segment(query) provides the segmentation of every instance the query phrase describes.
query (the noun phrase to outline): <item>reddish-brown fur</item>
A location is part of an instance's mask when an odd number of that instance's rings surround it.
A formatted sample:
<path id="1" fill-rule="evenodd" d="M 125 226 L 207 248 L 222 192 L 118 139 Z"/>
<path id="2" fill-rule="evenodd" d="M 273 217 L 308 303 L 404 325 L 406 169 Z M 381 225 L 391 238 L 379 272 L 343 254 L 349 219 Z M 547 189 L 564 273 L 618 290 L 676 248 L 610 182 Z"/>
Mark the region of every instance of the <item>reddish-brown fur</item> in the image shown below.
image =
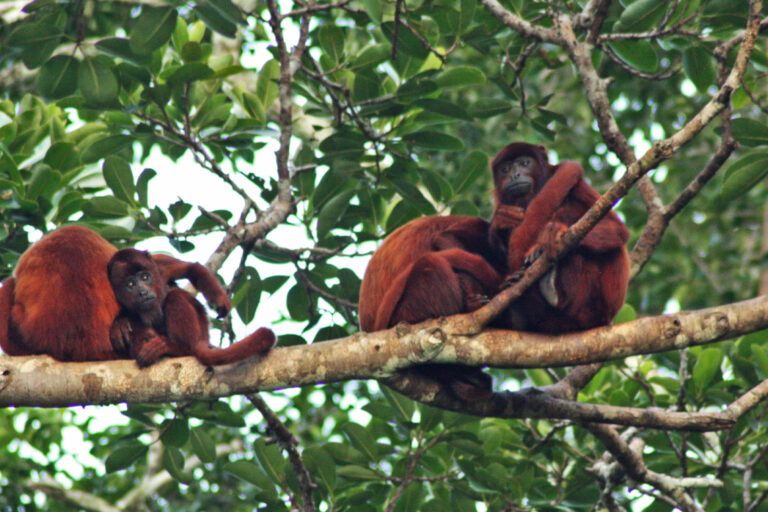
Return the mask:
<path id="1" fill-rule="evenodd" d="M 489 224 L 483 219 L 466 216 L 434 216 L 416 219 L 395 230 L 375 252 L 369 263 L 360 289 L 359 316 L 361 329 L 368 332 L 385 329 L 401 322 L 414 323 L 428 319 L 472 311 L 483 305 L 487 298 L 495 294 L 502 279 L 504 264 L 500 254 L 496 255 L 488 241 Z M 422 365 L 419 372 L 447 385 L 456 395 L 465 399 L 481 398 L 490 391 L 490 379 L 479 370 L 455 365 Z"/>
<path id="2" fill-rule="evenodd" d="M 269 350 L 275 344 L 275 336 L 269 328 L 261 328 L 244 339 L 226 348 L 214 348 L 209 343 L 209 320 L 204 307 L 189 293 L 175 286 L 169 286 L 159 267 L 149 253 L 132 249 L 122 249 L 113 255 L 107 267 L 110 282 L 121 307 L 120 315 L 115 321 L 112 332 L 113 345 L 128 345 L 132 356 L 140 366 L 148 366 L 164 355 L 176 356 L 193 355 L 202 363 L 208 365 L 218 365 L 232 363 Z M 215 278 L 209 273 L 210 280 Z"/>
<path id="3" fill-rule="evenodd" d="M 0 347 L 8 355 L 26 355 L 47 354 L 61 361 L 85 361 L 118 359 L 128 357 L 115 349 L 110 342 L 110 328 L 120 309 L 107 277 L 107 264 L 117 249 L 95 232 L 85 227 L 72 225 L 59 228 L 31 246 L 22 256 L 12 277 L 5 280 L 0 288 Z M 226 314 L 231 307 L 229 298 L 212 275 L 201 264 L 187 263 L 165 255 L 154 255 L 153 259 L 160 269 L 166 281 L 187 278 L 199 289 L 219 314 Z"/>
<path id="4" fill-rule="evenodd" d="M 565 161 L 556 167 L 548 164 L 544 147 L 521 143 L 513 143 L 502 149 L 492 161 L 497 207 L 490 229 L 491 243 L 501 243 L 507 251 L 508 271 L 510 278 L 523 267 L 526 257 L 538 249 L 551 256 L 554 246 L 567 228 L 576 222 L 595 202 L 599 196 L 582 178 L 583 170 L 578 163 Z M 624 302 L 629 277 L 629 260 L 625 245 L 629 236 L 628 230 L 612 210 L 591 230 L 578 246 L 557 262 L 554 271 L 541 279 L 540 284 L 529 289 L 513 307 L 524 324 L 515 327 L 534 331 L 556 333 L 574 331 L 609 324 Z M 520 156 L 528 156 L 534 159 L 532 164 L 534 187 L 524 194 L 513 198 L 505 194 L 507 180 L 514 180 L 508 166 Z M 549 278 L 549 300 L 545 290 Z"/>

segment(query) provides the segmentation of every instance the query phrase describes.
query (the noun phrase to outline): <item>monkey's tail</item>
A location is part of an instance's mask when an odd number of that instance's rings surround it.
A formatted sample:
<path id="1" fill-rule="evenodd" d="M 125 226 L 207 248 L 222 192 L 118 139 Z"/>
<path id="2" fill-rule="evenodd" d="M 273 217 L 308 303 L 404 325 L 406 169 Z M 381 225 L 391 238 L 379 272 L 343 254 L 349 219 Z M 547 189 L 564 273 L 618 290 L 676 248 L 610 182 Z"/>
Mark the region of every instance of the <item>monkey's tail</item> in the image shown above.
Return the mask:
<path id="1" fill-rule="evenodd" d="M 210 366 L 214 366 L 236 362 L 256 354 L 266 352 L 274 346 L 276 338 L 272 330 L 263 326 L 242 340 L 235 343 L 226 348 L 218 348 L 212 347 L 206 342 L 202 342 L 196 345 L 194 354 L 201 363 Z"/>

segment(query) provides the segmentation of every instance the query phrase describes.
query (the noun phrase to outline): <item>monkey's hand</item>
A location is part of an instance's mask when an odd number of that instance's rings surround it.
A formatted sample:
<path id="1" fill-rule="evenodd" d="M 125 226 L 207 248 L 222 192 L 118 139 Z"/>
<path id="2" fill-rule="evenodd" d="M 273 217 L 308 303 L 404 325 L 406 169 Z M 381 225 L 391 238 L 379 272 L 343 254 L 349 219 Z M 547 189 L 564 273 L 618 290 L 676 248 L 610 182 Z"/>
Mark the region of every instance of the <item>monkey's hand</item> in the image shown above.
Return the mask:
<path id="1" fill-rule="evenodd" d="M 144 343 L 136 356 L 136 360 L 139 367 L 142 368 L 149 366 L 156 362 L 162 356 L 171 354 L 171 351 L 167 341 L 163 336 L 154 335 Z"/>
<path id="2" fill-rule="evenodd" d="M 539 251 L 544 254 L 544 256 L 553 261 L 557 258 L 557 251 L 559 248 L 562 239 L 568 228 L 565 224 L 553 221 L 548 223 L 540 233 L 538 237 L 539 242 L 535 250 Z M 528 260 L 528 254 L 525 259 Z"/>
<path id="3" fill-rule="evenodd" d="M 223 289 L 218 289 L 215 294 L 204 294 L 209 305 L 216 311 L 218 318 L 222 318 L 226 316 L 232 308 L 231 300 Z"/>
<path id="4" fill-rule="evenodd" d="M 133 337 L 133 331 L 130 319 L 124 316 L 118 316 L 113 322 L 110 328 L 110 341 L 115 352 L 124 356 L 130 356 L 130 350 Z"/>

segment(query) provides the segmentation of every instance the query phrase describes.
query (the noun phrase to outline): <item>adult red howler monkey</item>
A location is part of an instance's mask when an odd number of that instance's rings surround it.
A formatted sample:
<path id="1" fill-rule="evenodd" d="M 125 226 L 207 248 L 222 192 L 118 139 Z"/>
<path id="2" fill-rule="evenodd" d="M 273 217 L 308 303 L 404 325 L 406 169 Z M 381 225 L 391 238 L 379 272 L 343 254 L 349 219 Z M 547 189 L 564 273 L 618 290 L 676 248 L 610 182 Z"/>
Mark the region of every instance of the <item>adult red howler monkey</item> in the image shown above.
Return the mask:
<path id="1" fill-rule="evenodd" d="M 113 347 L 110 341 L 110 328 L 120 309 L 107 276 L 107 264 L 117 249 L 95 232 L 85 227 L 72 225 L 57 229 L 34 244 L 21 256 L 13 277 L 6 279 L 0 289 L 0 346 L 7 355 L 26 355 L 47 354 L 61 361 L 86 361 L 128 358 L 122 347 Z M 184 262 L 165 255 L 154 255 L 153 259 L 166 281 L 185 278 L 201 291 L 218 314 L 225 315 L 231 308 L 230 300 L 213 276 L 201 264 Z"/>
<path id="2" fill-rule="evenodd" d="M 522 268 L 526 259 L 540 252 L 549 253 L 567 228 L 576 222 L 600 197 L 583 179 L 583 169 L 577 162 L 565 161 L 554 167 L 548 163 L 544 146 L 513 142 L 498 152 L 492 163 L 497 208 L 491 223 L 491 244 L 501 244 L 507 252 L 507 267 L 510 279 Z M 568 253 L 512 306 L 519 316 L 516 328 L 540 332 L 559 333 L 580 330 L 609 324 L 623 304 L 628 284 L 629 260 L 625 245 L 629 236 L 628 230 L 612 210 L 597 223 L 575 248 Z"/>
<path id="3" fill-rule="evenodd" d="M 184 290 L 168 283 L 148 252 L 127 248 L 119 251 L 112 256 L 107 267 L 108 276 L 121 310 L 110 332 L 113 346 L 127 345 L 131 356 L 142 367 L 150 365 L 163 355 L 181 356 L 194 355 L 202 363 L 208 365 L 219 365 L 235 362 L 270 349 L 275 344 L 275 336 L 269 328 L 261 328 L 241 341 L 226 348 L 214 348 L 209 343 L 209 321 L 204 307 L 190 294 Z"/>
<path id="4" fill-rule="evenodd" d="M 489 242 L 489 225 L 484 219 L 465 216 L 433 216 L 416 219 L 402 226 L 389 235 L 370 260 L 361 285 L 359 301 L 359 317 L 361 330 L 368 332 L 385 329 L 402 321 L 414 323 L 428 319 L 472 311 L 483 305 L 487 298 L 495 294 L 503 278 L 504 262 L 501 254 L 495 254 Z M 448 385 L 456 395 L 466 399 L 490 392 L 490 379 L 478 369 L 442 364 L 420 366 L 421 373 Z"/>

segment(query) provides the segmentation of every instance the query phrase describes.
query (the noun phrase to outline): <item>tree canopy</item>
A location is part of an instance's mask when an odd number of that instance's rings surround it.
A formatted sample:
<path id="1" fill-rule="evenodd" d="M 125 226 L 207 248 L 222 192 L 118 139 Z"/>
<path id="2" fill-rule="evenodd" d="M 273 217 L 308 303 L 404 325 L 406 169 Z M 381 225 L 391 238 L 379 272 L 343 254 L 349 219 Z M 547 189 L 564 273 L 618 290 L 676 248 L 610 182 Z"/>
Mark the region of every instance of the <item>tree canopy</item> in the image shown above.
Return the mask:
<path id="1" fill-rule="evenodd" d="M 235 0 L 165 1 L 36 0 L 0 2 L 0 278 L 10 276 L 19 257 L 40 235 L 68 222 L 88 225 L 119 247 L 165 242 L 176 257 L 200 260 L 223 279 L 235 307 L 230 317 L 213 324 L 226 343 L 266 324 L 280 333 L 278 346 L 266 357 L 211 371 L 190 358 L 168 359 L 142 371 L 131 361 L 62 364 L 47 357 L 0 357 L 0 489 L 1 510 L 167 510 L 438 511 L 599 510 L 768 511 L 768 424 L 768 271 L 768 88 L 768 13 L 761 0 L 578 0 L 574 1 L 420 0 Z M 630 230 L 631 279 L 626 304 L 611 327 L 559 336 L 486 329 L 490 318 L 547 269 L 538 265 L 477 312 L 374 333 L 358 333 L 357 300 L 364 265 L 385 235 L 418 216 L 456 214 L 490 217 L 494 208 L 489 160 L 513 140 L 544 144 L 552 162 L 575 159 L 603 198 L 566 235 L 571 246 L 613 206 Z M 488 366 L 497 392 L 487 401 L 465 403 L 407 369 L 426 361 Z M 212 177 L 218 186 L 193 197 L 191 191 Z"/>

